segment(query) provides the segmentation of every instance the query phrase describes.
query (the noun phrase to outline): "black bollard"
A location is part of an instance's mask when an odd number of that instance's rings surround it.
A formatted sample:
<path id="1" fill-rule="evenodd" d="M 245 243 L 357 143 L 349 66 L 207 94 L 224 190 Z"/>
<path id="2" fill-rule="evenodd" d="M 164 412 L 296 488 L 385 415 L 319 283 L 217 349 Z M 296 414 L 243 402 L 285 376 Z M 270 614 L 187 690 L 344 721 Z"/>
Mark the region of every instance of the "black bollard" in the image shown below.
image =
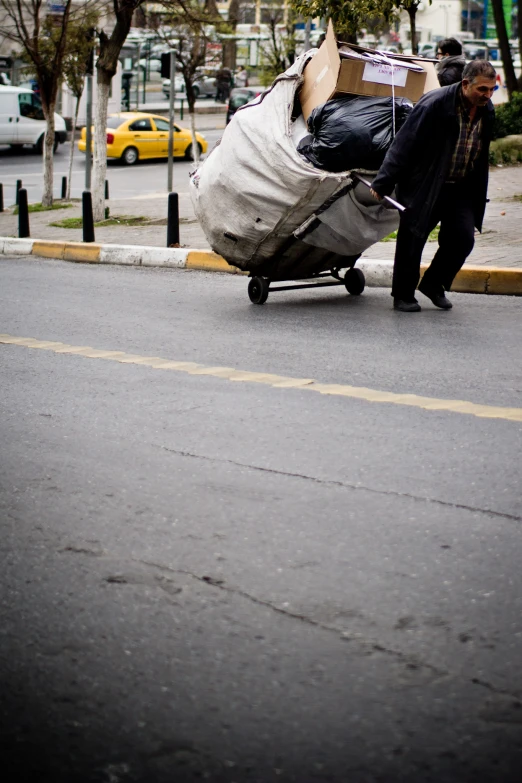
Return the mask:
<path id="1" fill-rule="evenodd" d="M 22 180 L 17 180 L 16 183 L 16 197 L 15 204 L 18 205 L 19 203 L 19 192 L 22 187 Z"/>
<path id="2" fill-rule="evenodd" d="M 67 178 L 66 176 L 62 176 L 61 194 L 61 198 L 64 199 L 66 198 L 67 188 Z"/>
<path id="3" fill-rule="evenodd" d="M 22 188 L 17 191 L 19 215 L 19 238 L 25 238 L 30 237 L 29 216 L 27 194 L 27 189 Z"/>
<path id="4" fill-rule="evenodd" d="M 3 188 L 3 184 L 0 183 L 0 212 L 3 212 L 4 210 Z"/>
<path id="5" fill-rule="evenodd" d="M 109 183 L 107 179 L 105 181 L 105 199 L 108 200 L 109 198 Z"/>
<path id="6" fill-rule="evenodd" d="M 168 197 L 168 211 L 167 234 L 167 247 L 171 247 L 179 244 L 180 240 L 179 229 L 179 212 L 178 193 L 170 193 Z"/>
<path id="7" fill-rule="evenodd" d="M 84 191 L 82 195 L 82 212 L 83 234 L 83 242 L 94 242 L 95 240 L 93 216 L 91 191 Z"/>

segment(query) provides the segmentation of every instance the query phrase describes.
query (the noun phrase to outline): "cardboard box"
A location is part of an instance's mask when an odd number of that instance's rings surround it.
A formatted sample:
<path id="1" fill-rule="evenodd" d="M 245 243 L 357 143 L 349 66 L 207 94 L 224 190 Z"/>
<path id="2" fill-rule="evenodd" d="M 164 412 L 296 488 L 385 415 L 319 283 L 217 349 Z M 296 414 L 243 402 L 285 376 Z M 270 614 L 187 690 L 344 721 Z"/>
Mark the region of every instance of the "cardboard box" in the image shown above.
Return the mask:
<path id="1" fill-rule="evenodd" d="M 385 56 L 374 50 L 349 44 L 338 45 L 335 35 L 333 25 L 330 19 L 325 40 L 317 52 L 304 69 L 304 81 L 299 94 L 304 117 L 306 121 L 313 109 L 335 96 L 344 93 L 382 97 L 406 97 L 415 103 L 427 91 L 440 87 L 433 62 L 410 56 L 390 55 Z"/>

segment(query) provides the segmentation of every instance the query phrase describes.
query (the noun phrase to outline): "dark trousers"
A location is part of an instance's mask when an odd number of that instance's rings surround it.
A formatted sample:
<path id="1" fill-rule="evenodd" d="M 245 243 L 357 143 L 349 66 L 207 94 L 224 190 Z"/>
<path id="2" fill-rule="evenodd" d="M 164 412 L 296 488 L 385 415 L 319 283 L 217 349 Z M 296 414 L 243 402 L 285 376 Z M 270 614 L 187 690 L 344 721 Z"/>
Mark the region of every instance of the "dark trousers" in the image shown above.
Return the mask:
<path id="1" fill-rule="evenodd" d="M 450 290 L 454 278 L 472 251 L 474 244 L 474 218 L 471 188 L 466 181 L 454 184 L 445 184 L 432 211 L 426 233 L 422 238 L 413 234 L 406 219 L 402 217 L 398 233 L 393 273 L 392 296 L 406 301 L 414 299 L 416 289 L 419 281 L 422 252 L 430 233 L 440 221 L 439 246 L 430 266 L 424 274 L 421 286 L 424 290 L 436 295 Z"/>

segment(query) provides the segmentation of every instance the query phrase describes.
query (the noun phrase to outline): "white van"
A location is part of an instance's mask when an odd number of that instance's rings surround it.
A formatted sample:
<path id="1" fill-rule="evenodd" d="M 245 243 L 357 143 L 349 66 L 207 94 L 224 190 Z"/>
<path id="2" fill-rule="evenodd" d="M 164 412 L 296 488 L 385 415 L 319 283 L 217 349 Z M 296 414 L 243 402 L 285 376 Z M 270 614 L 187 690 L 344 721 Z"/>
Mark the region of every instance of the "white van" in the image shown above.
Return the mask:
<path id="1" fill-rule="evenodd" d="M 39 97 L 30 89 L 18 87 L 0 85 L 0 144 L 7 144 L 13 147 L 22 146 L 26 144 L 32 145 L 36 151 L 41 153 L 43 149 L 44 136 L 47 126 Z M 67 138 L 65 120 L 55 112 L 55 151 L 59 143 L 64 143 Z"/>

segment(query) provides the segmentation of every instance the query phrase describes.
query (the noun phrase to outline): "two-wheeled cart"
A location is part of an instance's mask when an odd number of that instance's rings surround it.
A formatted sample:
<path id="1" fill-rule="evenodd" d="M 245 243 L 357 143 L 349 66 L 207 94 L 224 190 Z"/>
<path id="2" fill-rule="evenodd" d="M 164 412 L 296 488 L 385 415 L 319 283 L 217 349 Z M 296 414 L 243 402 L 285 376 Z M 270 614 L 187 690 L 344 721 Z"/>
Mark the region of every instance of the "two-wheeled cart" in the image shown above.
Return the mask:
<path id="1" fill-rule="evenodd" d="M 323 249 L 304 241 L 305 237 L 316 229 L 320 222 L 320 215 L 330 208 L 335 201 L 346 195 L 360 182 L 371 189 L 371 184 L 356 173 L 352 173 L 352 181 L 337 192 L 326 201 L 305 221 L 299 226 L 279 249 L 276 256 L 261 265 L 249 275 L 248 296 L 253 304 L 264 304 L 271 292 L 339 286 L 344 286 L 349 294 L 356 296 L 363 293 L 365 286 L 365 277 L 362 271 L 354 266 L 362 253 L 349 256 Z M 389 204 L 400 211 L 404 211 L 404 207 L 389 197 L 384 198 Z M 289 281 L 293 284 L 270 287 L 275 283 Z M 314 282 L 329 277 L 328 281 Z M 341 269 L 346 271 L 341 277 Z"/>

